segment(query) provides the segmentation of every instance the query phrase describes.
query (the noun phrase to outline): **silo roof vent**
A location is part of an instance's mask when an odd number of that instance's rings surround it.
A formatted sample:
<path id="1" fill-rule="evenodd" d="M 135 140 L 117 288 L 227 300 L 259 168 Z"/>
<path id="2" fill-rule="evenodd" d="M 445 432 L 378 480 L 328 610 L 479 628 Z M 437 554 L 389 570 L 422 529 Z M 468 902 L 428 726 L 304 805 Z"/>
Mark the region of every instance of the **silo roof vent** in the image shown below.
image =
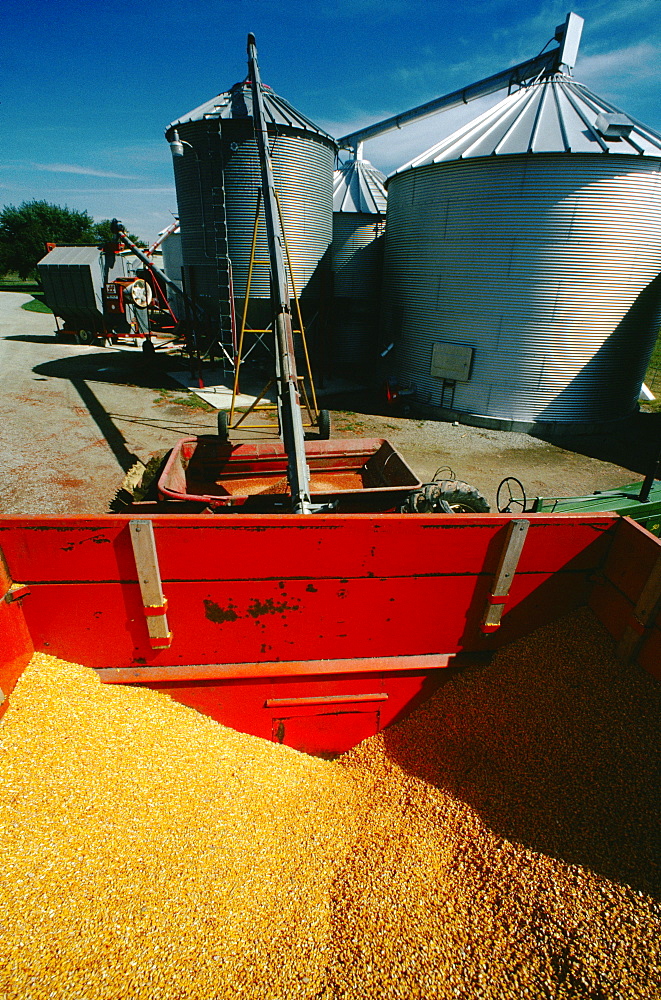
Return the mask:
<path id="1" fill-rule="evenodd" d="M 398 169 L 395 173 L 430 164 L 476 157 L 549 153 L 634 155 L 661 158 L 661 135 L 623 113 L 569 77 L 559 74 L 525 87 L 510 95 L 495 106 Z"/>
<path id="2" fill-rule="evenodd" d="M 611 139 L 615 139 L 628 138 L 634 127 L 634 123 L 625 115 L 612 113 L 600 113 L 597 118 L 595 124 L 596 128 L 604 138 Z"/>
<path id="3" fill-rule="evenodd" d="M 385 175 L 371 164 L 368 160 L 352 159 L 343 164 L 334 174 L 333 189 L 333 213 L 352 213 L 385 215 L 387 199 L 384 183 Z"/>

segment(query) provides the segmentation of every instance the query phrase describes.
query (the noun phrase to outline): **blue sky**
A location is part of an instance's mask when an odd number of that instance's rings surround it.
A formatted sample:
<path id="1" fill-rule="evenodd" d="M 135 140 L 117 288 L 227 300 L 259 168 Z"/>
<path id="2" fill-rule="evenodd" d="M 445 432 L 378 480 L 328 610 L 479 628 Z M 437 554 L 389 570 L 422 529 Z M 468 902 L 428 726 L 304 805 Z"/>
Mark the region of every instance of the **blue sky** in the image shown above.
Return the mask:
<path id="1" fill-rule="evenodd" d="M 336 136 L 409 108 L 487 76 L 538 53 L 571 9 L 586 19 L 575 78 L 657 131 L 661 131 L 661 0 L 553 0 L 525 5 L 518 0 L 349 0 L 156 0 L 143 4 L 118 0 L 109 4 L 76 0 L 9 0 L 2 17 L 0 120 L 0 205 L 15 204 L 34 198 L 89 211 L 96 219 L 117 216 L 135 233 L 148 240 L 169 224 L 176 209 L 171 157 L 163 132 L 168 123 L 246 76 L 245 46 L 248 30 L 256 34 L 262 80 L 307 116 Z M 492 97 L 366 143 L 365 155 L 387 174 L 499 99 Z"/>

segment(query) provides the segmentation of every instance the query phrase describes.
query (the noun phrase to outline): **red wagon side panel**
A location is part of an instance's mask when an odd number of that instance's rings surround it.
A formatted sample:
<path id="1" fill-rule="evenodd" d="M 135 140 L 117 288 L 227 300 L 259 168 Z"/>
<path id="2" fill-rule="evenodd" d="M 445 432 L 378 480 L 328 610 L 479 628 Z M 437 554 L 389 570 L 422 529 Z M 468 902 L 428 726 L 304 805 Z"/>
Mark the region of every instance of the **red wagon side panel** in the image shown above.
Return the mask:
<path id="1" fill-rule="evenodd" d="M 12 579 L 0 549 L 0 718 L 4 713 L 8 705 L 8 699 L 18 679 L 34 653 L 34 646 L 23 615 L 22 604 L 23 598 L 13 599 L 20 591 L 16 590 L 12 591 Z"/>
<path id="2" fill-rule="evenodd" d="M 169 649 L 153 650 L 149 642 L 127 518 L 0 524 L 0 541 L 13 574 L 31 584 L 31 596 L 24 610 L 36 647 L 97 667 L 323 659 L 443 653 L 491 648 L 588 599 L 589 579 L 603 561 L 614 519 L 602 515 L 589 519 L 574 516 L 533 518 L 506 606 L 502 629 L 494 637 L 484 636 L 479 627 L 511 518 L 493 515 L 428 517 L 355 515 L 344 517 L 253 516 L 211 520 L 205 517 L 153 518 L 155 542 L 173 639 Z"/>
<path id="3" fill-rule="evenodd" d="M 610 515 L 533 515 L 505 602 L 501 627 L 486 636 L 481 627 L 514 519 L 504 515 L 411 516 L 358 514 L 299 517 L 293 515 L 108 517 L 100 519 L 0 520 L 0 541 L 11 575 L 31 587 L 12 619 L 17 655 L 6 638 L 0 658 L 5 670 L 20 670 L 34 647 L 97 669 L 105 682 L 147 684 L 233 727 L 314 752 L 337 753 L 394 720 L 440 683 L 447 667 L 489 652 L 588 601 L 614 632 L 620 636 L 659 550 L 658 539 Z M 129 525 L 135 521 L 151 523 L 172 640 L 168 648 L 152 649 Z M 653 628 L 641 646 L 641 662 L 653 661 L 660 637 Z"/>

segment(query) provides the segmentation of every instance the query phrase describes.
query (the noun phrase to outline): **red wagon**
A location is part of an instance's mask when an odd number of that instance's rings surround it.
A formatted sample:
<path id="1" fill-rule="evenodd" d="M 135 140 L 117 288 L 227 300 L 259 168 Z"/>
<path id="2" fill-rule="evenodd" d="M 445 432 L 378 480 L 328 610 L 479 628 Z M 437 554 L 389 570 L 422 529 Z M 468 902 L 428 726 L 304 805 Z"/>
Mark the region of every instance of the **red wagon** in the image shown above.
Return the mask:
<path id="1" fill-rule="evenodd" d="M 522 520 L 503 515 L 458 516 L 365 515 L 335 516 L 259 515 L 212 518 L 197 515 L 0 521 L 0 685 L 5 701 L 35 649 L 95 668 L 104 682 L 136 684 L 158 689 L 236 729 L 315 753 L 339 753 L 393 722 L 434 689 L 448 667 L 471 664 L 502 645 L 579 606 L 589 605 L 616 639 L 621 657 L 634 659 L 658 677 L 661 673 L 661 542 L 633 521 L 602 513 L 591 515 L 534 515 Z"/>
<path id="2" fill-rule="evenodd" d="M 234 444 L 211 437 L 187 437 L 177 443 L 170 455 L 158 483 L 159 499 L 178 502 L 197 502 L 204 506 L 229 512 L 238 507 L 242 513 L 272 513 L 291 509 L 287 473 L 287 455 L 281 441 Z M 420 488 L 422 484 L 391 444 L 384 439 L 352 439 L 348 440 L 325 440 L 306 442 L 305 454 L 310 473 L 310 494 L 314 504 L 331 504 L 338 513 L 397 511 L 412 491 Z"/>

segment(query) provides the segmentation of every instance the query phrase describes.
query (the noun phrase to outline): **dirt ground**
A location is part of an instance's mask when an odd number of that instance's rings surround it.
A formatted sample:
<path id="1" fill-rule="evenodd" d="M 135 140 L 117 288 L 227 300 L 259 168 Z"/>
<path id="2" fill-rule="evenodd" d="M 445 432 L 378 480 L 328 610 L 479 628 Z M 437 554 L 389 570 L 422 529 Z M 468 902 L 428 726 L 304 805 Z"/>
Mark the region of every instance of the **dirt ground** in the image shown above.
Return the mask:
<path id="1" fill-rule="evenodd" d="M 473 485 L 484 495 L 494 511 L 498 486 L 505 476 L 514 476 L 522 483 L 528 497 L 578 495 L 633 482 L 639 477 L 633 467 L 612 463 L 595 456 L 603 452 L 594 446 L 594 455 L 577 449 L 590 450 L 590 442 L 577 441 L 573 448 L 564 448 L 523 434 L 482 429 L 409 417 L 401 418 L 394 416 L 334 411 L 334 426 L 339 435 L 384 436 L 392 442 L 423 481 L 430 481 L 441 467 L 440 478 L 458 478 Z"/>
<path id="2" fill-rule="evenodd" d="M 153 452 L 170 448 L 180 437 L 216 432 L 216 411 L 201 408 L 199 399 L 176 384 L 167 374 L 173 363 L 161 356 L 150 366 L 139 351 L 127 352 L 57 342 L 53 334 L 54 323 L 51 315 L 27 312 L 19 307 L 31 297 L 24 294 L 0 292 L 0 515 L 7 516 L 100 515 L 106 513 L 127 470 L 138 460 L 145 462 Z M 363 391 L 322 397 L 321 404 L 331 410 L 334 437 L 386 437 L 400 452 L 422 481 L 429 481 L 439 469 L 476 486 L 494 508 L 497 486 L 504 476 L 517 476 L 529 495 L 577 495 L 633 482 L 646 474 L 661 443 L 661 413 L 640 413 L 616 432 L 568 438 L 560 442 L 543 441 L 529 435 L 472 428 L 388 412 L 379 396 Z M 251 432 L 252 437 L 273 436 L 273 430 Z"/>

